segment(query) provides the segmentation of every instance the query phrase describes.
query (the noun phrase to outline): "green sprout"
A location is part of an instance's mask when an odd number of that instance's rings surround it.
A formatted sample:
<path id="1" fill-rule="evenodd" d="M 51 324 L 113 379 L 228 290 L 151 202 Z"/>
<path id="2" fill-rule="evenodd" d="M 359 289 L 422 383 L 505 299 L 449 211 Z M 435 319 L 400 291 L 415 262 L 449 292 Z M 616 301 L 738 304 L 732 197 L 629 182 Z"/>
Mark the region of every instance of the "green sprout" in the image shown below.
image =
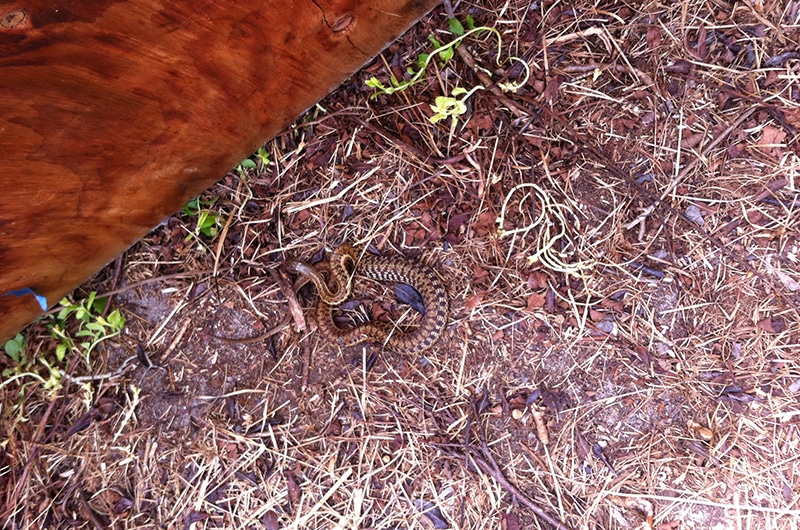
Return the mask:
<path id="1" fill-rule="evenodd" d="M 119 334 L 125 323 L 125 319 L 117 308 L 105 317 L 101 315 L 109 302 L 107 297 L 98 298 L 96 292 L 91 292 L 87 299 L 77 303 L 73 303 L 67 298 L 62 299 L 60 303 L 62 307 L 49 326 L 53 337 L 59 341 L 56 347 L 56 358 L 59 363 L 64 363 L 69 355 L 81 354 L 87 367 L 91 368 L 90 357 L 93 350 L 102 342 Z M 68 331 L 68 321 L 77 324 L 77 330 L 73 332 Z"/>
<path id="2" fill-rule="evenodd" d="M 202 234 L 207 237 L 212 239 L 218 235 L 221 224 L 221 216 L 210 209 L 219 198 L 215 198 L 208 200 L 204 200 L 199 197 L 194 197 L 183 209 L 183 213 L 190 217 L 197 217 L 196 228 L 186 236 L 185 241 L 187 242 L 194 237 L 195 238 Z"/>
<path id="3" fill-rule="evenodd" d="M 454 124 L 461 115 L 465 114 L 467 110 L 466 101 L 475 91 L 485 89 L 480 85 L 468 91 L 462 87 L 457 87 L 452 90 L 452 96 L 440 96 L 435 99 L 435 104 L 429 106 L 435 113 L 428 119 L 434 124 L 441 120 L 448 118 L 452 118 Z M 454 97 L 460 95 L 464 96 L 460 98 Z"/>
<path id="4" fill-rule="evenodd" d="M 421 54 L 416 61 L 416 70 L 409 67 L 408 71 L 411 76 L 407 81 L 400 82 L 394 76 L 390 77 L 391 86 L 387 86 L 373 76 L 364 83 L 375 90 L 369 99 L 374 99 L 380 95 L 389 95 L 406 90 L 420 81 L 426 72 L 428 67 L 433 60 L 438 57 L 442 66 L 453 57 L 455 49 L 468 37 L 481 33 L 489 32 L 497 38 L 497 55 L 496 62 L 499 67 L 505 62 L 500 60 L 502 49 L 502 37 L 498 30 L 487 26 L 475 27 L 471 16 L 467 16 L 467 23 L 468 31 L 464 31 L 463 25 L 456 19 L 449 19 L 450 30 L 457 37 L 452 41 L 443 45 L 432 36 L 428 38 L 436 48 L 429 54 Z M 504 83 L 498 83 L 498 87 L 507 92 L 514 92 L 526 83 L 529 77 L 529 67 L 523 59 L 516 57 L 510 57 L 506 60 L 518 62 L 524 67 L 525 74 L 524 79 L 518 82 Z M 449 104 L 458 107 L 458 103 L 444 102 L 433 110 L 438 112 L 439 108 L 446 108 Z M 445 113 L 445 116 L 452 116 L 452 113 Z M 461 98 L 462 104 L 465 98 Z M 468 92 L 473 93 L 475 89 Z"/>
<path id="5" fill-rule="evenodd" d="M 241 162 L 235 169 L 240 176 L 240 177 L 244 178 L 247 169 L 262 169 L 270 164 L 270 156 L 265 146 L 262 146 L 252 155 Z"/>
<path id="6" fill-rule="evenodd" d="M 3 380 L 0 385 L 2 387 L 18 380 L 24 381 L 20 387 L 19 396 L 21 401 L 17 408 L 21 408 L 21 404 L 28 387 L 36 382 L 41 383 L 45 389 L 60 388 L 61 372 L 52 368 L 47 362 L 43 363 L 48 369 L 47 379 L 39 374 L 36 359 L 28 354 L 25 336 L 18 334 L 6 342 L 3 348 L 7 356 L 13 361 L 12 366 L 2 371 Z"/>
<path id="7" fill-rule="evenodd" d="M 15 363 L 20 364 L 25 362 L 25 357 L 26 341 L 24 335 L 18 333 L 16 336 L 6 342 L 4 346 L 4 350 L 6 353 Z"/>
<path id="8" fill-rule="evenodd" d="M 87 368 L 91 369 L 90 355 L 100 343 L 119 334 L 125 324 L 125 319 L 117 309 L 106 316 L 102 315 L 108 303 L 108 297 L 98 297 L 96 292 L 92 292 L 84 301 L 74 303 L 65 297 L 61 302 L 61 308 L 57 314 L 44 317 L 49 320 L 46 325 L 56 342 L 55 350 L 47 354 L 36 356 L 30 354 L 27 349 L 25 337 L 20 333 L 6 342 L 3 347 L 6 354 L 13 362 L 11 367 L 3 370 L 2 374 L 4 379 L 0 387 L 18 380 L 23 380 L 20 390 L 20 398 L 24 400 L 27 387 L 36 382 L 40 383 L 44 389 L 53 392 L 61 388 L 64 368 L 72 356 L 80 356 Z"/>

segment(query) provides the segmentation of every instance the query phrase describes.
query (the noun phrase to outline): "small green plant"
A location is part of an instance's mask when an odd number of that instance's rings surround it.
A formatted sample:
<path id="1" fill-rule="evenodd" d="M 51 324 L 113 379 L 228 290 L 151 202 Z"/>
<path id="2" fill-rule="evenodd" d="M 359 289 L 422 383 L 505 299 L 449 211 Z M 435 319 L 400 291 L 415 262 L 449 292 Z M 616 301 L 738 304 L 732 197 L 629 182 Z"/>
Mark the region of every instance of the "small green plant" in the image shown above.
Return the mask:
<path id="1" fill-rule="evenodd" d="M 256 152 L 253 156 L 260 162 L 262 168 L 270 164 L 270 157 L 268 152 L 265 146 L 261 146 Z"/>
<path id="2" fill-rule="evenodd" d="M 41 383 L 44 389 L 53 391 L 61 388 L 64 367 L 72 356 L 79 355 L 90 370 L 91 368 L 90 356 L 98 344 L 120 333 L 125 323 L 125 319 L 117 309 L 105 317 L 101 316 L 108 302 L 108 297 L 97 297 L 97 293 L 93 292 L 85 300 L 75 303 L 66 298 L 61 301 L 61 308 L 57 314 L 44 317 L 47 321 L 46 325 L 56 342 L 55 350 L 49 355 L 45 352 L 35 356 L 29 354 L 24 336 L 20 333 L 5 343 L 3 347 L 6 354 L 13 362 L 13 366 L 4 370 L 2 374 L 4 379 L 0 386 L 19 380 L 28 380 L 21 385 L 20 394 L 23 398 L 28 386 L 35 382 Z M 47 369 L 44 373 L 39 365 Z"/>
<path id="3" fill-rule="evenodd" d="M 416 70 L 412 68 L 407 69 L 410 77 L 407 81 L 401 82 L 393 76 L 390 79 L 391 86 L 387 86 L 373 76 L 364 83 L 376 91 L 369 98 L 373 99 L 380 95 L 388 95 L 406 90 L 421 80 L 432 60 L 438 56 L 441 67 L 448 62 L 454 55 L 455 50 L 465 38 L 481 33 L 489 32 L 498 39 L 496 64 L 501 65 L 502 38 L 498 30 L 487 26 L 475 27 L 472 17 L 468 16 L 466 20 L 468 29 L 466 32 L 463 25 L 457 19 L 453 18 L 448 21 L 450 30 L 457 38 L 444 45 L 431 35 L 428 40 L 436 47 L 430 54 L 421 54 L 416 60 Z M 436 99 L 436 104 L 431 106 L 435 113 L 430 119 L 434 123 L 447 117 L 456 117 L 466 112 L 465 100 L 477 90 L 485 89 L 480 85 L 470 90 L 459 88 L 454 89 L 451 97 L 443 96 Z M 502 90 L 513 92 L 526 83 L 529 76 L 529 68 L 525 61 L 517 57 L 511 57 L 507 60 L 519 62 L 525 70 L 525 76 L 523 80 L 517 83 L 497 83 Z M 465 97 L 456 99 L 457 94 Z"/>
<path id="4" fill-rule="evenodd" d="M 49 326 L 53 337 L 59 341 L 55 350 L 56 360 L 63 365 L 68 355 L 81 354 L 88 368 L 91 368 L 90 355 L 97 345 L 106 340 L 119 334 L 126 321 L 117 308 L 105 317 L 101 316 L 108 302 L 108 297 L 97 297 L 96 292 L 91 292 L 87 299 L 77 303 L 72 303 L 69 299 L 65 298 L 60 302 L 62 307 Z M 72 319 L 77 325 L 77 329 L 72 333 L 67 330 L 68 324 Z"/>
<path id="5" fill-rule="evenodd" d="M 485 89 L 481 84 L 468 91 L 462 87 L 457 87 L 452 90 L 452 96 L 440 96 L 435 99 L 435 104 L 429 106 L 435 113 L 428 119 L 434 124 L 441 120 L 448 118 L 453 118 L 453 124 L 455 124 L 460 116 L 466 113 L 467 110 L 466 101 L 475 91 Z M 462 98 L 457 98 L 460 94 Z"/>
<path id="6" fill-rule="evenodd" d="M 245 173 L 247 169 L 262 169 L 270 164 L 270 156 L 265 146 L 262 146 L 252 155 L 241 162 L 236 168 L 237 173 L 243 178 L 245 177 Z"/>
<path id="7" fill-rule="evenodd" d="M 4 350 L 6 353 L 15 363 L 20 364 L 24 362 L 26 343 L 25 337 L 21 334 L 17 334 L 14 338 L 8 340 L 4 346 Z"/>
<path id="8" fill-rule="evenodd" d="M 245 177 L 245 170 L 250 169 L 256 169 L 257 165 L 255 161 L 250 158 L 245 158 L 236 168 L 237 173 L 239 173 L 240 177 Z"/>
<path id="9" fill-rule="evenodd" d="M 222 223 L 221 216 L 210 209 L 216 202 L 218 198 L 214 198 L 209 200 L 205 200 L 195 196 L 183 209 L 183 213 L 190 217 L 197 217 L 195 230 L 187 235 L 185 239 L 187 242 L 194 237 L 198 237 L 200 234 L 212 239 L 217 236 Z"/>
<path id="10" fill-rule="evenodd" d="M 45 363 L 49 373 L 47 379 L 39 374 L 39 370 L 36 365 L 36 359 L 28 354 L 25 335 L 19 334 L 6 342 L 3 348 L 6 354 L 13 362 L 13 366 L 2 371 L 3 380 L 0 384 L 1 387 L 19 380 L 23 381 L 20 386 L 20 397 L 24 397 L 28 387 L 38 381 L 46 389 L 60 388 L 61 373 Z"/>

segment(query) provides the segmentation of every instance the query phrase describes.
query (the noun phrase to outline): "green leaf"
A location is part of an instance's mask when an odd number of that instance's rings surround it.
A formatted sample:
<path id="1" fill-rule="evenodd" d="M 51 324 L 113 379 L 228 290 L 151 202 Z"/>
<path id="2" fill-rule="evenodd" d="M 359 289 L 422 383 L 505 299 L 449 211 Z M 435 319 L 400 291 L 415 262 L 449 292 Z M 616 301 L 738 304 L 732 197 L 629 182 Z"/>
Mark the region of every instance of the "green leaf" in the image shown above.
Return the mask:
<path id="1" fill-rule="evenodd" d="M 262 146 L 262 147 L 258 149 L 254 156 L 261 162 L 262 166 L 267 166 L 270 162 L 270 157 L 269 153 L 266 148 Z"/>
<path id="2" fill-rule="evenodd" d="M 12 358 L 15 362 L 20 363 L 25 349 L 25 337 L 21 334 L 17 334 L 15 337 L 7 341 L 4 346 L 4 349 L 7 355 Z"/>
<path id="3" fill-rule="evenodd" d="M 440 96 L 435 99 L 435 104 L 429 106 L 436 113 L 428 119 L 434 124 L 441 120 L 451 117 L 456 120 L 457 117 L 466 113 L 467 108 L 464 102 L 453 97 Z"/>
<path id="4" fill-rule="evenodd" d="M 56 357 L 59 362 L 64 362 L 65 356 L 66 358 L 67 346 L 63 343 L 61 343 L 56 346 L 56 353 L 55 351 Z"/>
<path id="5" fill-rule="evenodd" d="M 464 28 L 460 21 L 456 18 L 450 18 L 448 21 L 449 27 L 451 32 L 457 36 L 460 36 L 464 34 Z"/>
<path id="6" fill-rule="evenodd" d="M 442 62 L 443 63 L 447 63 L 454 55 L 454 47 L 450 47 L 448 48 L 443 49 L 439 52 L 439 56 Z"/>
<path id="7" fill-rule="evenodd" d="M 204 211 L 200 212 L 197 222 L 196 233 L 201 233 L 208 237 L 214 237 L 218 234 L 217 226 L 219 222 L 219 216 L 205 209 Z"/>
<path id="8" fill-rule="evenodd" d="M 66 297 L 59 302 L 62 308 L 57 315 L 57 320 L 63 321 L 72 313 L 77 309 L 77 306 L 72 305 L 70 301 Z"/>
<path id="9" fill-rule="evenodd" d="M 102 314 L 105 310 L 108 304 L 109 300 L 108 296 L 104 296 L 95 299 L 93 304 L 91 306 L 92 310 L 97 314 Z"/>
<path id="10" fill-rule="evenodd" d="M 249 158 L 245 158 L 239 165 L 241 168 L 250 169 L 254 169 L 257 167 L 256 162 Z"/>
<path id="11" fill-rule="evenodd" d="M 365 85 L 369 87 L 382 90 L 386 88 L 384 86 L 376 77 L 372 77 L 366 81 Z"/>
<path id="12" fill-rule="evenodd" d="M 75 317 L 82 321 L 87 322 L 91 320 L 92 316 L 89 310 L 83 307 L 79 307 L 75 312 Z"/>
<path id="13" fill-rule="evenodd" d="M 76 334 L 78 336 L 93 336 L 102 333 L 105 329 L 105 327 L 100 321 L 86 324 L 87 329 Z"/>
<path id="14" fill-rule="evenodd" d="M 108 320 L 109 324 L 114 330 L 118 332 L 123 328 L 125 324 L 125 320 L 124 316 L 120 312 L 118 308 L 108 315 Z"/>
<path id="15" fill-rule="evenodd" d="M 199 197 L 195 197 L 187 203 L 183 210 L 186 215 L 191 216 L 196 215 L 199 208 Z"/>
<path id="16" fill-rule="evenodd" d="M 466 20 L 467 27 L 470 31 L 475 29 L 475 23 L 474 19 L 471 14 L 467 14 L 466 17 L 465 22 Z"/>

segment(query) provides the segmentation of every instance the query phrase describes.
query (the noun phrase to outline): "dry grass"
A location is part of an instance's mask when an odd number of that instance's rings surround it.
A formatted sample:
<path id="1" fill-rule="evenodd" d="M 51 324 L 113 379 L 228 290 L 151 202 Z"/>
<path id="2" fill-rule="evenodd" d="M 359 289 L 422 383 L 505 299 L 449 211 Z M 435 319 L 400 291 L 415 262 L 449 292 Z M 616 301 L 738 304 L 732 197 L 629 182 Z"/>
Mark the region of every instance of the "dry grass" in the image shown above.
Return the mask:
<path id="1" fill-rule="evenodd" d="M 99 352 L 91 371 L 111 377 L 66 386 L 55 394 L 33 384 L 21 405 L 14 384 L 1 387 L 4 437 L 0 461 L 6 528 L 435 528 L 553 528 L 535 510 L 569 528 L 701 528 L 796 529 L 800 518 L 800 315 L 800 200 L 797 147 L 800 113 L 799 8 L 798 3 L 533 3 L 511 2 L 457 3 L 456 14 L 500 30 L 503 55 L 525 58 L 532 77 L 518 93 L 503 93 L 490 82 L 522 79 L 522 69 L 494 63 L 497 41 L 485 33 L 465 41 L 448 65 L 433 64 L 424 81 L 405 92 L 370 100 L 364 81 L 374 74 L 384 82 L 431 48 L 427 35 L 448 41 L 446 14 L 438 10 L 268 146 L 272 163 L 242 176 L 233 171 L 208 193 L 226 225 L 220 237 L 184 240 L 195 220 L 176 215 L 125 254 L 119 270 L 122 286 L 114 300 L 129 319 L 123 336 Z M 382 352 L 371 365 L 372 345 L 344 352 L 319 340 L 312 325 L 253 344 L 224 344 L 210 335 L 254 336 L 285 320 L 288 308 L 274 275 L 285 259 L 309 259 L 344 240 L 419 259 L 438 270 L 451 292 L 453 311 L 445 338 L 422 358 L 403 358 Z M 455 88 L 480 85 L 459 124 L 429 122 L 431 102 Z M 41 323 L 29 329 L 29 350 L 45 357 L 52 346 Z M 88 283 L 84 290 L 113 290 L 113 266 Z M 367 306 L 376 317 L 392 304 L 388 297 Z M 154 364 L 123 363 L 138 353 Z M 379 285 L 362 290 L 372 299 Z"/>

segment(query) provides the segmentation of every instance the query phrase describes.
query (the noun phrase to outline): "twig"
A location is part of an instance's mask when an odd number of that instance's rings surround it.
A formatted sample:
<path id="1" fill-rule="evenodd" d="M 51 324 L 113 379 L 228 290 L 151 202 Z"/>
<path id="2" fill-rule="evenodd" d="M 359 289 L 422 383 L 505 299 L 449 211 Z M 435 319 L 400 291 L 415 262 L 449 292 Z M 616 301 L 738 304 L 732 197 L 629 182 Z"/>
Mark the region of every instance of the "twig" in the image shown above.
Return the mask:
<path id="1" fill-rule="evenodd" d="M 504 476 L 498 465 L 484 444 L 485 449 L 479 450 L 473 446 L 466 448 L 465 454 L 481 471 L 495 479 L 499 485 L 532 511 L 540 518 L 559 530 L 570 530 L 565 524 L 550 515 L 540 506 L 528 497 L 522 492 Z M 454 458 L 460 459 L 462 455 L 457 452 L 437 444 L 437 448 L 445 454 Z"/>
<path id="2" fill-rule="evenodd" d="M 123 259 L 124 254 L 120 254 L 115 261 L 114 274 L 112 281 L 111 288 L 112 290 L 117 288 L 119 281 L 122 269 Z M 106 317 L 112 306 L 113 295 L 109 295 L 107 302 L 101 313 L 101 316 Z"/>
<path id="3" fill-rule="evenodd" d="M 551 516 L 538 505 L 523 493 L 513 484 L 504 477 L 495 460 L 484 443 L 481 452 L 489 461 L 475 454 L 476 450 L 473 446 L 470 451 L 472 460 L 486 473 L 493 477 L 501 486 L 514 496 L 538 516 L 559 530 L 569 530 L 565 524 Z"/>
<path id="4" fill-rule="evenodd" d="M 84 376 L 72 376 L 68 374 L 63 374 L 62 379 L 68 382 L 76 384 L 80 384 L 92 381 L 97 381 L 111 379 L 123 375 L 138 357 L 138 356 L 134 355 L 125 359 L 118 369 L 101 374 L 92 374 Z"/>
<path id="5" fill-rule="evenodd" d="M 181 278 L 188 278 L 206 275 L 212 273 L 212 270 L 197 270 L 199 271 L 184 272 L 158 276 L 131 283 L 123 287 L 100 293 L 101 296 L 110 296 L 126 292 L 141 286 L 170 279 Z M 57 311 L 57 308 L 50 311 Z"/>

